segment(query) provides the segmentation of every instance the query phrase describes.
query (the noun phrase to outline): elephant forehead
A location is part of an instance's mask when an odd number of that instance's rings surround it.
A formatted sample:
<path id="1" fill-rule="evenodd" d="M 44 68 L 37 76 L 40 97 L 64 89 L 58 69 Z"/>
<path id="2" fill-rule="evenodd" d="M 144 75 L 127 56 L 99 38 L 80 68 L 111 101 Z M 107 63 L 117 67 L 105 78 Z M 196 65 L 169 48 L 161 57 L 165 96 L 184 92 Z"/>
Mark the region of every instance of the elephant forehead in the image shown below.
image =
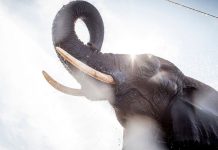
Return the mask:
<path id="1" fill-rule="evenodd" d="M 134 61 L 131 57 L 131 55 L 115 55 L 114 59 L 115 60 L 110 62 L 113 63 L 111 70 L 112 76 L 117 80 L 118 84 L 122 84 L 127 82 L 129 81 L 141 79 L 146 80 L 157 72 L 160 66 L 160 64 L 159 60 L 155 57 L 154 57 L 150 55 L 145 54 L 141 55 L 137 55 L 134 57 Z"/>

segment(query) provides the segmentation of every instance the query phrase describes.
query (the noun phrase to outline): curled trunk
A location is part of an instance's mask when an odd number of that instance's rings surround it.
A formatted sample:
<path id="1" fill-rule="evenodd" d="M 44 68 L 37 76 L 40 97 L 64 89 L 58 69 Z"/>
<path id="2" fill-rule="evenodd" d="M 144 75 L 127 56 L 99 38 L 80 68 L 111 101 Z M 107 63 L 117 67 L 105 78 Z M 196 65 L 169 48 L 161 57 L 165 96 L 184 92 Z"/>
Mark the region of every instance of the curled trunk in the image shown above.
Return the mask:
<path id="1" fill-rule="evenodd" d="M 81 61 L 86 61 L 86 58 L 90 56 L 93 51 L 91 47 L 86 45 L 81 41 L 79 39 L 76 34 L 75 27 L 75 23 L 77 19 L 81 19 L 86 25 L 89 31 L 90 35 L 90 39 L 89 43 L 90 43 L 96 47 L 96 49 L 100 50 L 102 45 L 104 34 L 104 28 L 102 19 L 99 13 L 96 8 L 89 3 L 84 1 L 73 1 L 66 5 L 62 7 L 62 8 L 57 14 L 54 20 L 53 25 L 52 31 L 53 43 L 55 47 L 60 47 L 66 50 L 70 54 L 78 59 L 83 60 Z"/>
<path id="2" fill-rule="evenodd" d="M 96 69 L 95 73 L 99 71 L 101 72 L 108 73 L 109 68 L 108 64 L 112 58 L 111 55 L 105 55 L 100 52 L 99 51 L 102 45 L 104 36 L 104 28 L 102 19 L 99 12 L 94 6 L 87 2 L 83 1 L 74 1 L 62 7 L 60 11 L 57 14 L 53 22 L 52 34 L 54 47 L 59 47 L 64 50 L 72 56 L 77 59 L 83 63 L 94 69 Z M 61 61 L 69 72 L 71 73 L 80 84 L 83 92 L 88 97 L 91 99 L 102 99 L 106 98 L 111 97 L 111 91 L 111 87 L 105 83 L 97 80 L 99 78 L 94 78 L 89 76 L 86 71 L 77 69 L 68 61 L 64 59 L 64 57 L 57 53 Z M 80 40 L 76 34 L 75 28 L 75 24 L 78 19 L 81 19 L 86 25 L 88 29 L 90 36 L 89 44 L 85 44 Z M 105 93 L 110 93 L 110 94 L 103 94 Z M 104 92 L 101 91 L 104 90 Z"/>

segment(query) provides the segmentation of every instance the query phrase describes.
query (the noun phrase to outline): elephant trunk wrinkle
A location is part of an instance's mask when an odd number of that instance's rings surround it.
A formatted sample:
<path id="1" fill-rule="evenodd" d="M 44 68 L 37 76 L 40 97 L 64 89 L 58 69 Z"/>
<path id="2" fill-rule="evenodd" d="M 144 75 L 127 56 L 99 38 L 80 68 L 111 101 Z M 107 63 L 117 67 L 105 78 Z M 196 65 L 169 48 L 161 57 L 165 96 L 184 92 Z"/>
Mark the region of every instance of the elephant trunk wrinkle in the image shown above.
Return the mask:
<path id="1" fill-rule="evenodd" d="M 72 1 L 67 5 L 63 6 L 59 12 L 57 14 L 53 22 L 52 33 L 54 47 L 60 47 L 64 49 L 73 56 L 78 59 L 84 62 L 85 63 L 87 63 L 91 56 L 93 52 L 93 48 L 97 50 L 100 50 L 102 45 L 104 34 L 104 28 L 102 19 L 97 9 L 89 3 L 84 1 Z M 81 19 L 86 25 L 89 31 L 90 35 L 90 39 L 89 43 L 92 43 L 90 47 L 90 44 L 86 45 L 77 37 L 75 29 L 75 23 L 77 19 Z M 64 61 L 62 61 L 65 66 L 70 65 Z M 73 67 L 66 67 L 67 69 L 71 69 Z M 61 57 L 58 58 L 62 59 Z"/>

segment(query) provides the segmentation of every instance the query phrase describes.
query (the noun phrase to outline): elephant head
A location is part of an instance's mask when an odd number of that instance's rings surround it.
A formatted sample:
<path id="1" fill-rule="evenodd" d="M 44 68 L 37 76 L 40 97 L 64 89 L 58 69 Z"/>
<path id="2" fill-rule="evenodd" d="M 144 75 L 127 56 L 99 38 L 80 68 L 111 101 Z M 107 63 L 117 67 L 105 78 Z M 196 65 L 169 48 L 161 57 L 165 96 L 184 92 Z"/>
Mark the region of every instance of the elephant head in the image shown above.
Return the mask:
<path id="1" fill-rule="evenodd" d="M 99 100 L 104 99 L 108 99 L 115 111 L 118 119 L 122 126 L 127 130 L 128 121 L 136 116 L 150 118 L 158 123 L 161 129 L 164 133 L 163 139 L 169 147 L 174 143 L 186 142 L 215 144 L 218 140 L 218 118 L 215 114 L 218 108 L 218 95 L 217 91 L 205 84 L 186 76 L 172 63 L 156 56 L 146 54 L 136 55 L 133 63 L 130 55 L 124 54 L 120 54 L 102 53 L 101 50 L 104 34 L 103 22 L 99 13 L 96 8 L 89 3 L 84 1 L 74 1 L 62 7 L 55 17 L 52 30 L 53 42 L 54 46 L 61 61 L 67 69 L 81 85 L 81 90 L 74 89 L 66 87 L 60 84 L 44 72 L 46 79 L 57 89 L 65 93 L 82 96 L 86 96 L 87 98 Z M 77 36 L 75 30 L 75 22 L 80 18 L 86 25 L 90 34 L 90 40 L 88 44 L 84 44 Z M 205 108 L 210 108 L 211 110 Z"/>

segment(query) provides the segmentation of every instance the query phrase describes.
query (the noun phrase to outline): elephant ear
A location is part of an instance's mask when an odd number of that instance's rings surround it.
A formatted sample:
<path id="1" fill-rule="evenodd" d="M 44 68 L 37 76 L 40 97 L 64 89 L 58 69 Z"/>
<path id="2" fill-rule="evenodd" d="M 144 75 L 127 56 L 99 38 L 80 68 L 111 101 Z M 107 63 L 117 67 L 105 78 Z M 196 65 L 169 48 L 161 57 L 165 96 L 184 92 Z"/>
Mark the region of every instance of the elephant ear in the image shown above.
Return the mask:
<path id="1" fill-rule="evenodd" d="M 186 77 L 184 83 L 185 83 L 183 88 L 183 92 L 187 100 L 193 104 L 194 105 L 202 109 L 204 109 L 213 113 L 218 114 L 218 93 L 216 90 L 209 86 L 201 82 L 189 77 Z"/>
<path id="2" fill-rule="evenodd" d="M 187 146 L 194 146 L 196 143 L 200 145 L 208 144 L 217 145 L 218 139 L 218 95 L 217 91 L 209 86 L 191 78 L 185 77 L 184 83 L 183 90 L 182 94 L 177 96 L 173 101 L 168 111 L 170 112 L 168 117 L 169 117 L 171 121 L 171 127 L 169 131 L 173 131 L 169 137 L 173 137 L 174 142 L 178 144 L 178 145 L 182 145 L 187 144 Z"/>

